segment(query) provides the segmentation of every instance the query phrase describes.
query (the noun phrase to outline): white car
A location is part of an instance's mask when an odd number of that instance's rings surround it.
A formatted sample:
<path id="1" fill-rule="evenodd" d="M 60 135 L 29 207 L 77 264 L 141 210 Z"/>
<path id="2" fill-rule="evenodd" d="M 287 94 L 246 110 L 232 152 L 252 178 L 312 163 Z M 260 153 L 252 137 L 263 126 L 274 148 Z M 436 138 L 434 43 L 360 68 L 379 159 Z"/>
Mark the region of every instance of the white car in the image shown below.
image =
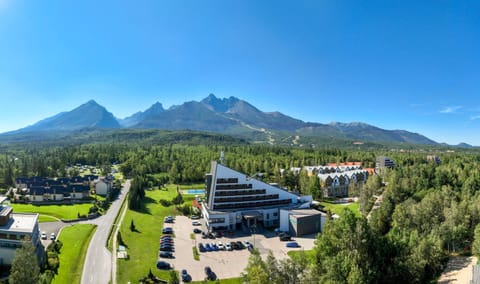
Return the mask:
<path id="1" fill-rule="evenodd" d="M 42 231 L 44 232 L 41 232 L 41 239 L 46 240 L 47 239 L 47 235 L 46 232 Z"/>
<path id="2" fill-rule="evenodd" d="M 247 248 L 251 246 L 251 243 L 247 240 L 245 240 L 244 243 L 245 247 Z"/>
<path id="3" fill-rule="evenodd" d="M 225 245 L 225 249 L 228 251 L 232 251 L 232 248 L 231 243 L 226 243 Z"/>
<path id="4" fill-rule="evenodd" d="M 220 240 L 217 244 L 218 250 L 224 250 L 225 248 L 222 242 Z"/>
<path id="5" fill-rule="evenodd" d="M 50 235 L 50 240 L 55 240 L 56 238 L 55 232 L 54 234 L 53 231 Z"/>

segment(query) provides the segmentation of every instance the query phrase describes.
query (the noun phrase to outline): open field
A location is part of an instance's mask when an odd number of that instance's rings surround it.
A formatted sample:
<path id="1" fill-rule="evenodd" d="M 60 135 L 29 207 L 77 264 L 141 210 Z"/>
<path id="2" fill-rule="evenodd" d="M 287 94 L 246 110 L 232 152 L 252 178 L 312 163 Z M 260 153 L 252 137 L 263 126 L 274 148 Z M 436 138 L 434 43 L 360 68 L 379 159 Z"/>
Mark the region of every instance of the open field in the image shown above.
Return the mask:
<path id="1" fill-rule="evenodd" d="M 78 224 L 64 228 L 60 234 L 59 239 L 63 244 L 59 256 L 60 264 L 57 276 L 54 278 L 52 283 L 72 283 L 70 284 L 80 283 L 83 269 L 83 265 L 90 240 L 95 232 L 96 226 L 88 224 Z"/>
<path id="2" fill-rule="evenodd" d="M 12 203 L 11 205 L 14 211 L 15 212 L 38 213 L 42 215 L 47 215 L 55 217 L 60 219 L 69 220 L 77 219 L 78 214 L 83 215 L 88 214 L 89 209 L 93 204 L 89 203 L 70 205 L 40 205 L 24 204 Z M 43 219 L 45 223 L 45 219 Z"/>
<path id="3" fill-rule="evenodd" d="M 354 212 L 357 217 L 360 217 L 361 215 L 359 208 L 358 202 L 348 203 L 338 203 L 338 204 L 322 201 L 324 202 L 320 202 L 320 204 L 325 207 L 323 209 L 326 211 L 330 210 L 333 214 L 341 215 L 341 211 L 345 208 L 347 208 Z"/>
<path id="4" fill-rule="evenodd" d="M 43 214 L 40 214 L 39 216 L 39 220 L 40 224 L 42 222 L 52 222 L 59 221 L 58 218 L 51 216 Z"/>
<path id="5" fill-rule="evenodd" d="M 165 280 L 169 279 L 169 271 L 161 271 L 156 268 L 156 263 L 158 256 L 159 240 L 162 233 L 163 223 L 164 217 L 170 215 L 179 215 L 174 206 L 164 207 L 159 202 L 160 199 L 172 200 L 176 195 L 176 185 L 169 185 L 166 189 L 146 191 L 146 195 L 143 208 L 138 211 L 128 210 L 120 229 L 121 236 L 127 247 L 127 251 L 129 259 L 120 259 L 117 261 L 118 265 L 117 272 L 117 282 L 120 283 L 138 283 L 139 279 L 147 275 L 150 269 L 157 277 Z M 131 232 L 129 228 L 133 219 L 137 232 Z M 194 196 L 190 197 L 184 194 L 184 199 L 186 203 L 190 203 L 189 201 L 193 200 Z"/>
<path id="6" fill-rule="evenodd" d="M 315 253 L 313 249 L 312 250 L 296 251 L 290 251 L 286 254 L 292 259 L 300 257 L 305 257 L 308 259 L 313 261 L 315 257 Z"/>
<path id="7" fill-rule="evenodd" d="M 240 284 L 242 283 L 242 279 L 240 276 L 239 278 L 221 279 L 220 282 L 222 284 Z M 192 281 L 191 283 L 196 284 L 200 284 L 209 283 L 207 284 L 214 283 L 218 283 L 215 281 Z"/>

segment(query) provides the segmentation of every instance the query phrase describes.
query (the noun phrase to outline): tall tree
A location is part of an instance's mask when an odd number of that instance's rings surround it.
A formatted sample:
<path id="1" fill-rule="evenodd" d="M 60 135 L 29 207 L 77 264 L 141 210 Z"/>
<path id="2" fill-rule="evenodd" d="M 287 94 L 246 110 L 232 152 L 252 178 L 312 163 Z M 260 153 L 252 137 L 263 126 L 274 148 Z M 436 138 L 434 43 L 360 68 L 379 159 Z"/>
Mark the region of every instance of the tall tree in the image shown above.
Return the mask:
<path id="1" fill-rule="evenodd" d="M 40 275 L 40 270 L 38 264 L 38 260 L 35 252 L 35 248 L 30 241 L 25 241 L 22 245 L 22 247 L 16 250 L 14 258 L 12 262 L 9 279 L 9 283 L 12 284 L 38 283 Z"/>

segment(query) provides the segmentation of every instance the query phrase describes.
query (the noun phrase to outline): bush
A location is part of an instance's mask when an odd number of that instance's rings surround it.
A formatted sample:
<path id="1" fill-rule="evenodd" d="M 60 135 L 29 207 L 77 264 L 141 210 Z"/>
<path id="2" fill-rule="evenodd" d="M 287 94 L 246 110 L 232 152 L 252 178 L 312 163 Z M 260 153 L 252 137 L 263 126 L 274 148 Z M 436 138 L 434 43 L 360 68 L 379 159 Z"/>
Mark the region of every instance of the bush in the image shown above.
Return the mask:
<path id="1" fill-rule="evenodd" d="M 163 199 L 160 199 L 159 201 L 162 206 L 167 207 L 171 206 L 172 205 L 171 201 Z"/>
<path id="2" fill-rule="evenodd" d="M 187 204 L 183 204 L 185 205 L 179 206 L 176 207 L 178 211 L 182 213 L 183 215 L 188 216 L 192 215 L 192 211 L 193 211 L 191 206 Z"/>

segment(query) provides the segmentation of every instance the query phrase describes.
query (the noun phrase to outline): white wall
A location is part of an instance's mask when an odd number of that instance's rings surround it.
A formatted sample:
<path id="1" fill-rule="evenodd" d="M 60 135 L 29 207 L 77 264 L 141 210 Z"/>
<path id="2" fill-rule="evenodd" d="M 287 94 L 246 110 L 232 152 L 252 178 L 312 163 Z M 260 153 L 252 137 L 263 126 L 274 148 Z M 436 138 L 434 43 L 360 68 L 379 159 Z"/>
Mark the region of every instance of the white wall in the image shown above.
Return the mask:
<path id="1" fill-rule="evenodd" d="M 290 212 L 287 210 L 285 210 L 281 209 L 280 212 L 280 227 L 279 225 L 280 231 L 284 232 L 288 232 L 289 230 L 289 218 Z"/>

